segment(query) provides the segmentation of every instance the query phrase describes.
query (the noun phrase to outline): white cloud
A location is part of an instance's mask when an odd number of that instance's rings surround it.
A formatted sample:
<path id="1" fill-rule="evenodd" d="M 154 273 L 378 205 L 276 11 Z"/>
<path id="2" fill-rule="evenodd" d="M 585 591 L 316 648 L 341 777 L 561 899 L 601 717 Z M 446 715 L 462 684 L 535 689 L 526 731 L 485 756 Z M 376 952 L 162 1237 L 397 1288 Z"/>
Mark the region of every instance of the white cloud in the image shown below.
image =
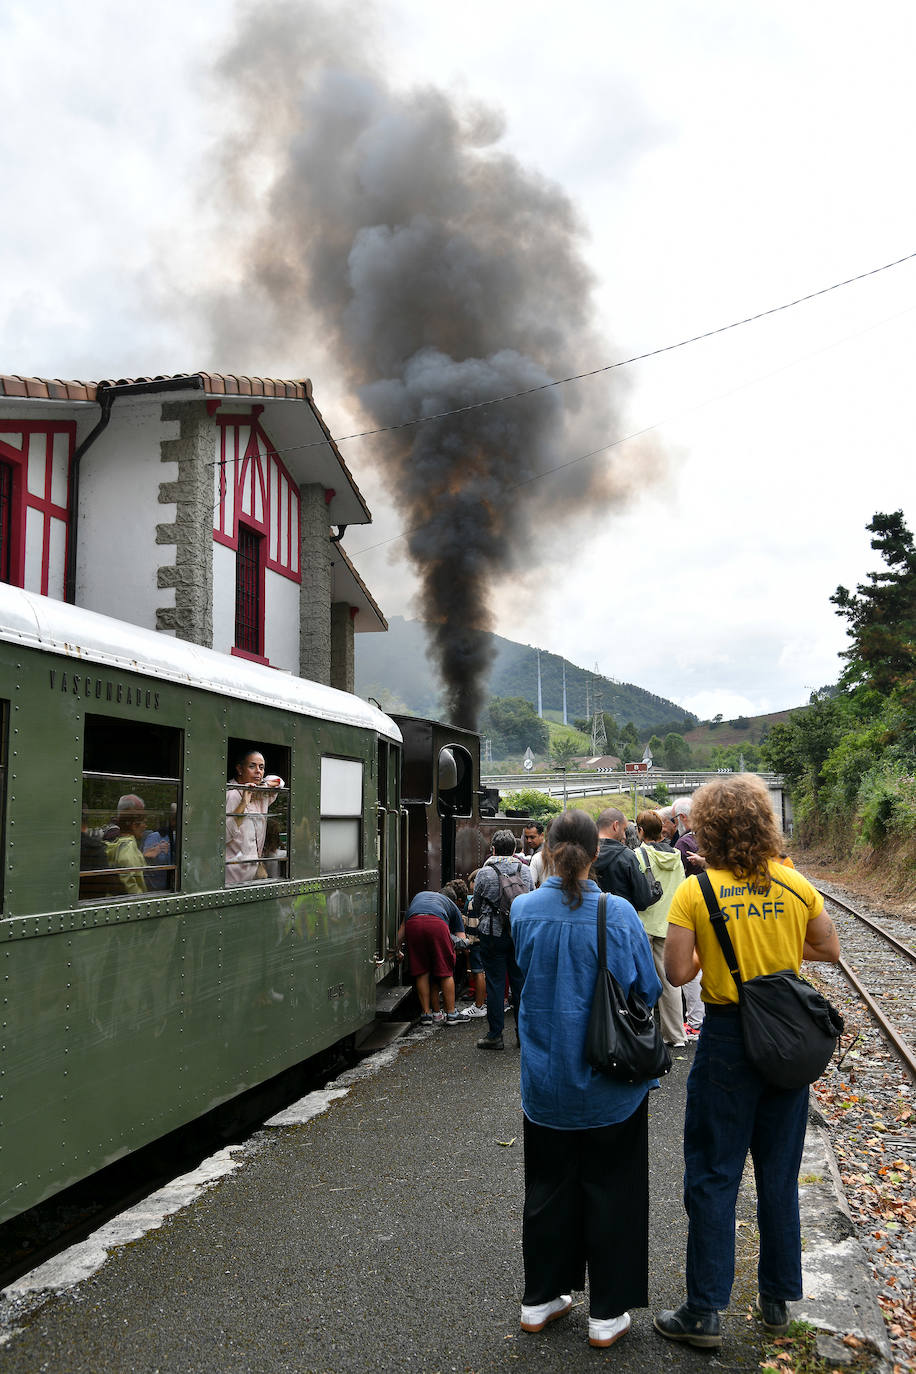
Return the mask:
<path id="1" fill-rule="evenodd" d="M 765 698 L 754 701 L 734 693 L 711 690 L 701 692 L 694 696 L 688 698 L 682 703 L 689 710 L 704 720 L 713 718 L 716 714 L 720 714 L 727 720 L 746 715 L 754 715 L 768 712 L 770 708 Z"/>

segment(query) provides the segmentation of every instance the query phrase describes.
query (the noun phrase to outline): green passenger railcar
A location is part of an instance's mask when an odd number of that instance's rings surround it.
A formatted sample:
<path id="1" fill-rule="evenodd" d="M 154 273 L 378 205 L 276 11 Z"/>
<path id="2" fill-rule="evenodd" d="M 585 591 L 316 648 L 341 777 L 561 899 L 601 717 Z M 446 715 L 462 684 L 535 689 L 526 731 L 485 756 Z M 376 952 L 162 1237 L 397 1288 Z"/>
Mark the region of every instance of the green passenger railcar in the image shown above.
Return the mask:
<path id="1" fill-rule="evenodd" d="M 0 1222 L 363 1027 L 375 1017 L 376 981 L 389 971 L 398 918 L 400 733 L 389 717 L 353 696 L 4 586 L 0 590 L 0 811 L 3 1001 L 0 1047 Z M 237 762 L 262 755 L 266 777 L 251 789 L 237 781 Z"/>

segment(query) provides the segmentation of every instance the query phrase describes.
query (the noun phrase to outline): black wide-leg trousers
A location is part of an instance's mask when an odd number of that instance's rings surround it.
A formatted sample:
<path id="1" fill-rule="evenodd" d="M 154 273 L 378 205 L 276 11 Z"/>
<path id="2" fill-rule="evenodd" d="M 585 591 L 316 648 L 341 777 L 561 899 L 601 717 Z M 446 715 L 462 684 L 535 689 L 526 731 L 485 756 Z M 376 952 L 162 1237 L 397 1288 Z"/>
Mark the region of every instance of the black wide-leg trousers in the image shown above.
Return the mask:
<path id="1" fill-rule="evenodd" d="M 536 1305 L 552 1300 L 562 1293 L 584 1289 L 588 1271 L 591 1317 L 604 1320 L 621 1315 L 626 1309 L 648 1306 L 648 1095 L 626 1121 L 603 1127 L 567 1131 L 540 1126 L 524 1118 L 525 1198 L 523 1219 L 524 1305 Z"/>

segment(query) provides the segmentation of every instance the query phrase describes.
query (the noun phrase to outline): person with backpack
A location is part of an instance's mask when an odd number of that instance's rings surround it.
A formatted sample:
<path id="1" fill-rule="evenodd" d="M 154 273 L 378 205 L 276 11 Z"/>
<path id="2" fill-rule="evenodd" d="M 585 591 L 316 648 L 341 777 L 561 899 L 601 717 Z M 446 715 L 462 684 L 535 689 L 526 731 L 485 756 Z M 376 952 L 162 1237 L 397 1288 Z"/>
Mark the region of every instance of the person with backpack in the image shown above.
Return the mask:
<path id="1" fill-rule="evenodd" d="M 477 1049 L 503 1051 L 504 999 L 507 975 L 517 1016 L 523 978 L 516 959 L 511 932 L 510 907 L 516 895 L 532 890 L 533 882 L 529 867 L 515 857 L 516 838 L 511 830 L 500 830 L 493 835 L 491 855 L 477 873 L 474 889 L 474 909 L 479 921 L 477 929 L 486 982 L 488 1034 L 477 1041 Z"/>

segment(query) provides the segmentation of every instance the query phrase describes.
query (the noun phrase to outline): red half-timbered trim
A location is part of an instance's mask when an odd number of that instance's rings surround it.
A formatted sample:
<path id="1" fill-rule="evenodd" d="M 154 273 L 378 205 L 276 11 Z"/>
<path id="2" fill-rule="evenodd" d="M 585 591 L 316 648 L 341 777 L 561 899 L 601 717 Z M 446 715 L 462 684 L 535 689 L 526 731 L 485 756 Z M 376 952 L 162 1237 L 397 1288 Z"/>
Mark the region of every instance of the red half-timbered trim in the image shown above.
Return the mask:
<path id="1" fill-rule="evenodd" d="M 39 514 L 41 535 L 40 570 L 40 592 L 44 595 L 61 596 L 64 586 L 50 588 L 51 540 L 54 520 L 61 522 L 64 545 L 62 566 L 66 566 L 71 471 L 76 429 L 75 421 L 12 421 L 0 421 L 0 458 L 12 468 L 9 518 L 9 583 L 19 586 L 25 585 L 27 525 L 27 512 L 31 509 Z M 63 505 L 53 500 L 55 441 L 56 435 L 65 435 L 66 450 L 61 477 L 65 492 Z M 40 492 L 31 491 L 36 473 L 29 473 L 32 458 L 38 459 L 38 453 L 33 452 L 37 442 L 40 447 L 44 469 Z"/>
<path id="2" fill-rule="evenodd" d="M 299 583 L 301 579 L 299 505 L 298 489 L 261 426 L 257 417 L 261 407 L 254 407 L 252 414 L 220 414 L 215 417 L 219 430 L 218 460 L 216 465 L 214 540 L 237 551 L 239 520 L 262 533 L 266 541 L 264 567 Z"/>

